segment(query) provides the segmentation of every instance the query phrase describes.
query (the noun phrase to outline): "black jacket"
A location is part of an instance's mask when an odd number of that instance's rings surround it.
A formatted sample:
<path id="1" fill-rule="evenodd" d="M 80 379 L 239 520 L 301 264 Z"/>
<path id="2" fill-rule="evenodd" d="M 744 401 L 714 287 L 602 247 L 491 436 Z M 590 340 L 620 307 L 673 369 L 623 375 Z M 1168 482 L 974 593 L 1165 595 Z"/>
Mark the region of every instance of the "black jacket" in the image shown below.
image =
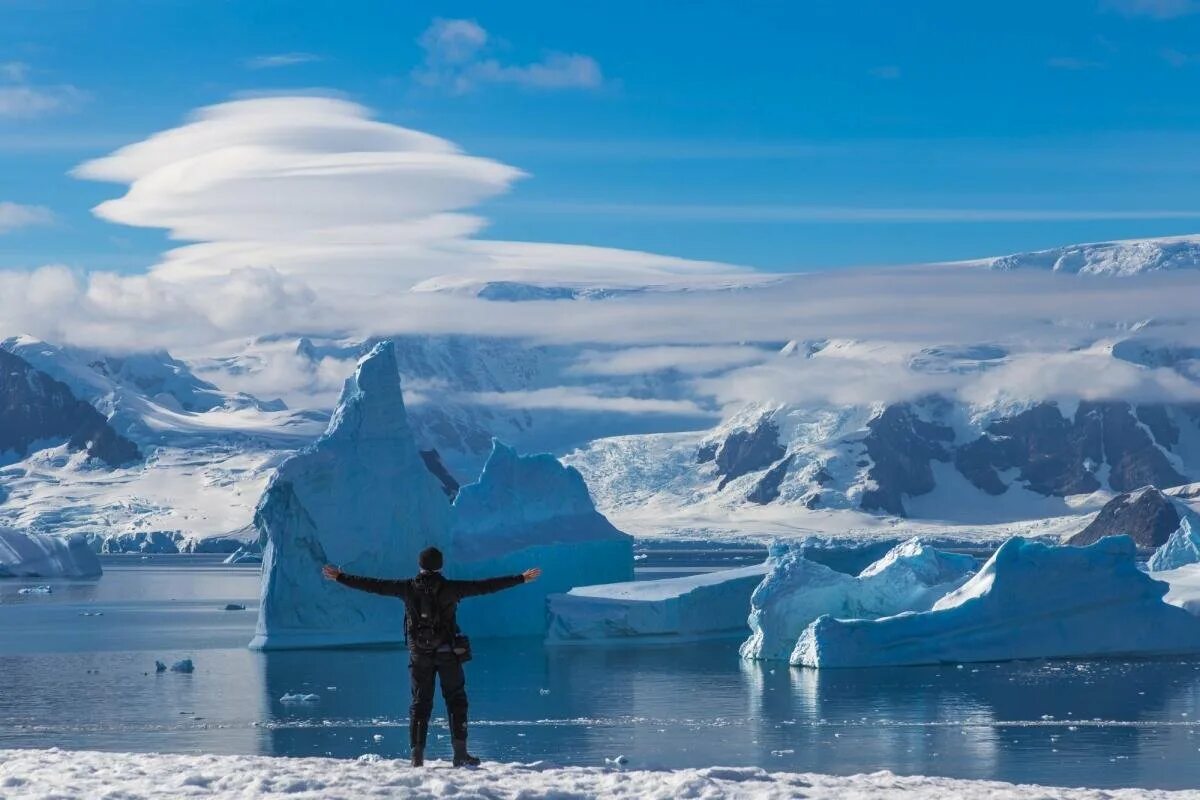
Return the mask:
<path id="1" fill-rule="evenodd" d="M 421 581 L 433 581 L 437 583 L 435 594 L 439 607 L 439 620 L 448 637 L 458 632 L 456 613 L 458 603 L 465 598 L 493 593 L 522 584 L 525 580 L 522 575 L 507 576 L 476 580 L 450 580 L 438 573 L 428 573 L 421 576 Z M 340 583 L 352 588 L 376 594 L 400 598 L 406 605 L 406 634 L 411 649 L 415 649 L 412 634 L 412 620 L 419 615 L 419 602 L 418 591 L 414 586 L 414 578 L 394 580 L 363 577 L 341 573 L 336 580 Z"/>

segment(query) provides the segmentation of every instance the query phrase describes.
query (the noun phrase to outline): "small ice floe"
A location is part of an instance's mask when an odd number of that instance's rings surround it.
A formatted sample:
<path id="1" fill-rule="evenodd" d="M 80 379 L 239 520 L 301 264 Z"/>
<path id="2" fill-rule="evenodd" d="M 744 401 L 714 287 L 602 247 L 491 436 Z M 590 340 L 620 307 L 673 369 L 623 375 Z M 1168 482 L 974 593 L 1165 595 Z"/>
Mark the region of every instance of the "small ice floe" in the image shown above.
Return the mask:
<path id="1" fill-rule="evenodd" d="M 551 693 L 549 689 L 545 688 L 541 688 L 540 690 L 539 688 L 539 694 L 545 696 L 545 695 L 549 695 Z"/>
<path id="2" fill-rule="evenodd" d="M 157 660 L 155 662 L 155 672 L 159 673 L 166 672 L 167 668 L 166 664 L 161 661 Z"/>
<path id="3" fill-rule="evenodd" d="M 241 611 L 246 610 L 246 606 L 243 604 L 229 603 L 225 605 L 223 610 L 228 611 Z"/>
<path id="4" fill-rule="evenodd" d="M 281 703 L 289 704 L 302 703 L 316 703 L 320 701 L 320 695 L 311 693 L 286 693 L 279 699 Z"/>
<path id="5" fill-rule="evenodd" d="M 80 612 L 80 616 L 87 617 L 95 617 L 104 615 L 102 611 L 84 611 Z"/>
<path id="6" fill-rule="evenodd" d="M 379 734 L 375 734 L 372 738 L 376 743 L 381 742 L 382 742 L 384 738 L 383 735 Z"/>
<path id="7" fill-rule="evenodd" d="M 367 753 L 359 756 L 357 760 L 360 762 L 369 762 L 373 763 L 382 761 L 383 760 L 382 756 L 376 753 Z"/>
<path id="8" fill-rule="evenodd" d="M 192 673 L 194 670 L 194 665 L 191 659 L 182 659 L 172 664 L 170 668 L 171 671 L 179 673 Z"/>
<path id="9" fill-rule="evenodd" d="M 628 758 L 623 755 L 618 755 L 611 758 L 606 757 L 604 762 L 611 764 L 620 766 L 628 763 Z"/>
<path id="10" fill-rule="evenodd" d="M 25 587 L 18 590 L 18 594 L 24 595 L 45 594 L 53 594 L 53 588 L 49 585 L 38 585 L 36 586 Z"/>
<path id="11" fill-rule="evenodd" d="M 794 749 L 781 749 L 779 750 L 774 750 L 770 751 L 772 756 L 780 757 L 786 755 L 792 754 L 795 752 Z"/>
<path id="12" fill-rule="evenodd" d="M 638 554 L 634 556 L 634 560 L 637 561 L 645 560 L 648 558 L 648 554 L 642 553 L 643 554 Z"/>

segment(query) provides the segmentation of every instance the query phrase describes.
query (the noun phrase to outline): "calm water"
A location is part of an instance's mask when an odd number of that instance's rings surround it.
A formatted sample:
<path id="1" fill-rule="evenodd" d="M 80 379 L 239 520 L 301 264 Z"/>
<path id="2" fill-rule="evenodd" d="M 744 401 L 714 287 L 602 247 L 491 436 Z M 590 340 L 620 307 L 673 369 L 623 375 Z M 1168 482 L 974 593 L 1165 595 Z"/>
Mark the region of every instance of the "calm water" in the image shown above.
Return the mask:
<path id="1" fill-rule="evenodd" d="M 545 649 L 539 641 L 477 641 L 477 657 L 467 668 L 473 719 L 473 749 L 492 759 L 593 765 L 623 753 L 635 767 L 758 765 L 773 769 L 846 773 L 878 770 L 1073 785 L 1181 788 L 1200 786 L 1200 661 L 1066 662 L 823 672 L 742 664 L 734 640 L 675 646 Z M 31 581 L 0 581 L 0 747 L 46 747 L 355 757 L 369 751 L 392 757 L 407 755 L 407 655 L 396 648 L 261 654 L 244 649 L 253 629 L 257 570 L 221 566 L 206 558 L 154 559 L 110 559 L 99 582 L 55 582 L 52 595 L 18 595 Z M 676 547 L 653 550 L 640 564 L 646 577 L 752 560 L 761 553 Z M 154 673 L 154 660 L 194 659 L 194 674 Z M 278 698 L 295 691 L 318 693 L 317 705 L 285 705 Z M 433 755 L 444 758 L 449 744 L 440 730 Z M 247 604 L 248 611 L 223 611 L 230 602 Z"/>

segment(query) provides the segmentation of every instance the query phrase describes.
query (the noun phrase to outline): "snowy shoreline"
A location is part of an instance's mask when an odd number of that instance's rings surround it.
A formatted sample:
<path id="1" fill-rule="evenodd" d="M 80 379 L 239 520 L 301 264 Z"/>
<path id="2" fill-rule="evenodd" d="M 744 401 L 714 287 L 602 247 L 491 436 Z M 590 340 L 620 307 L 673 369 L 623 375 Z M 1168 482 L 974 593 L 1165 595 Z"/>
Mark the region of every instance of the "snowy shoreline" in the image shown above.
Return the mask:
<path id="1" fill-rule="evenodd" d="M 10 800 L 25 798 L 88 798 L 111 796 L 126 798 L 234 797 L 345 798 L 377 797 L 430 798 L 443 797 L 534 798 L 584 797 L 666 799 L 690 797 L 768 800 L 803 797 L 813 800 L 855 800 L 859 798 L 919 798 L 923 800 L 1037 798 L 1041 800 L 1145 800 L 1200 798 L 1200 791 L 1070 789 L 920 776 L 898 776 L 888 772 L 849 776 L 770 772 L 757 768 L 718 767 L 667 771 L 644 771 L 583 767 L 551 767 L 540 764 L 489 764 L 477 770 L 455 770 L 443 761 L 421 770 L 411 769 L 405 762 L 368 757 L 357 760 L 252 756 L 137 754 L 52 750 L 0 750 L 0 797 Z"/>

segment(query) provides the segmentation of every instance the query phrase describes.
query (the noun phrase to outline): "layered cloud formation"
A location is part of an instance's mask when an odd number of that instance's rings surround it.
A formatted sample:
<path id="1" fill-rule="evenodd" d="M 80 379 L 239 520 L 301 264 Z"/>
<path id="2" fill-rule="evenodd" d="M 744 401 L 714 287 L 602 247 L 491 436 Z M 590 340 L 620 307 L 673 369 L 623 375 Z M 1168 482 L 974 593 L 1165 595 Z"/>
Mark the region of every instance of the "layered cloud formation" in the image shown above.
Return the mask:
<path id="1" fill-rule="evenodd" d="M 1194 383 L 1166 364 L 1137 364 L 1110 356 L 1112 342 L 1151 331 L 1165 350 L 1200 346 L 1200 316 L 1180 298 L 1200 296 L 1200 272 L 1188 270 L 1116 280 L 1034 272 L 996 272 L 980 264 L 771 276 L 728 265 L 602 247 L 488 240 L 481 235 L 487 222 L 472 209 L 512 190 L 527 175 L 516 167 L 464 152 L 444 139 L 376 120 L 367 109 L 345 100 L 307 96 L 246 99 L 199 110 L 187 122 L 78 167 L 77 176 L 126 187 L 95 212 L 113 223 L 163 229 L 181 243 L 145 274 L 90 273 L 55 265 L 28 272 L 0 272 L 0 329 L 61 342 L 116 349 L 162 346 L 202 353 L 227 353 L 230 340 L 286 333 L 362 336 L 404 333 L 466 333 L 581 345 L 574 373 L 596 378 L 674 369 L 719 406 L 751 400 L 848 403 L 903 399 L 938 390 L 980 404 L 1032 397 L 1126 397 L 1200 400 Z M 600 299 L 491 302 L 474 290 L 492 280 L 608 290 Z M 914 366 L 930 351 L 982 343 L 998 347 L 1005 356 L 976 370 Z M 566 388 L 489 401 L 588 408 L 592 397 Z M 859 343 L 825 349 L 816 357 L 773 355 L 786 341 Z M 300 379 L 286 369 L 276 376 L 281 390 Z M 668 401 L 673 412 L 690 401 Z"/>

